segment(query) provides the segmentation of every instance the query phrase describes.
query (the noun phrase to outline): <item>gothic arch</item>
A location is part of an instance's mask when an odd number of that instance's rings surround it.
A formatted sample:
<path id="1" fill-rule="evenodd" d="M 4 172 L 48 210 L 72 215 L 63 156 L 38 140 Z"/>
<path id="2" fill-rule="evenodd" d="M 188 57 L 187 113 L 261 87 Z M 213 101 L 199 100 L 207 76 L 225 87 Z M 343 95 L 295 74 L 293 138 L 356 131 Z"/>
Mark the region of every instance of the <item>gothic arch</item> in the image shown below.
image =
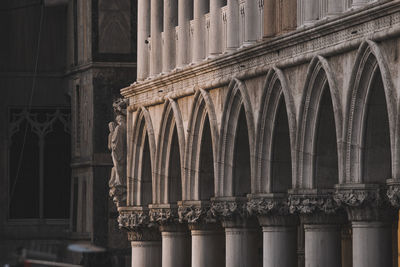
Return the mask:
<path id="1" fill-rule="evenodd" d="M 154 132 L 151 117 L 148 111 L 145 107 L 139 107 L 134 118 L 134 127 L 132 133 L 132 147 L 130 148 L 131 160 L 128 171 L 128 184 L 129 188 L 128 193 L 128 206 L 134 206 L 150 204 L 144 201 L 145 194 L 150 194 L 150 201 L 154 201 L 152 190 L 154 183 L 154 169 L 156 148 Z M 146 177 L 143 177 L 144 173 L 143 172 L 144 165 L 148 163 L 143 157 L 147 148 L 149 151 L 150 157 L 151 187 L 149 192 L 143 192 L 143 182 L 146 181 Z"/>
<path id="2" fill-rule="evenodd" d="M 213 188 L 216 188 L 217 164 L 217 154 L 219 135 L 217 118 L 212 100 L 208 92 L 202 89 L 198 89 L 194 97 L 194 101 L 191 109 L 188 130 L 187 142 L 185 158 L 185 168 L 186 174 L 184 180 L 184 185 L 183 200 L 200 200 L 200 166 L 201 149 L 204 144 L 202 142 L 202 135 L 206 127 L 209 127 L 211 135 L 213 160 Z M 209 123 L 209 125 L 204 124 Z"/>
<path id="3" fill-rule="evenodd" d="M 176 137 L 179 149 L 174 152 L 179 152 L 179 163 L 178 161 L 179 167 L 183 165 L 184 160 L 185 142 L 183 123 L 180 110 L 178 104 L 173 99 L 167 98 L 165 101 L 159 133 L 157 150 L 156 181 L 153 193 L 155 196 L 155 201 L 152 203 L 161 204 L 165 204 L 170 202 L 171 198 L 169 189 L 175 189 L 179 192 L 183 192 L 182 187 L 182 182 L 177 186 L 181 188 L 170 188 L 170 179 L 169 175 L 170 171 L 170 159 L 173 149 L 174 142 L 173 138 Z M 184 174 L 183 168 L 179 168 L 177 171 L 181 179 Z M 182 200 L 182 196 L 175 195 L 174 198 Z"/>
<path id="4" fill-rule="evenodd" d="M 270 69 L 267 75 L 260 103 L 260 109 L 257 124 L 255 154 L 255 181 L 252 182 L 253 187 L 251 192 L 255 193 L 270 193 L 274 191 L 272 187 L 272 166 L 274 139 L 274 131 L 277 124 L 278 116 L 278 110 L 280 109 L 280 105 L 285 105 L 288 123 L 290 148 L 291 151 L 289 157 L 291 158 L 291 162 L 294 163 L 294 156 L 293 150 L 295 142 L 296 126 L 296 119 L 294 101 L 287 84 L 286 78 L 283 72 L 278 68 Z M 294 164 L 291 166 L 293 174 L 293 168 Z"/>
<path id="5" fill-rule="evenodd" d="M 323 182 L 325 186 L 333 188 L 333 185 L 338 183 L 341 170 L 340 164 L 342 136 L 342 125 L 343 118 L 339 93 L 336 80 L 328 63 L 325 58 L 318 56 L 312 59 L 308 69 L 300 108 L 299 119 L 299 124 L 296 144 L 298 152 L 297 161 L 297 186 L 303 188 L 315 188 L 320 186 L 317 183 L 317 159 L 320 153 L 317 151 L 319 127 L 322 105 L 325 104 L 325 98 L 328 105 L 332 107 L 333 114 L 326 115 L 333 115 L 334 138 L 332 138 L 334 143 L 332 150 L 335 154 L 330 156 L 334 157 L 337 163 L 334 167 L 337 174 L 333 172 L 335 177 L 329 177 L 328 180 Z M 329 134 L 329 129 L 324 135 Z"/>
<path id="6" fill-rule="evenodd" d="M 244 110 L 247 127 L 249 143 L 250 165 L 250 176 L 248 179 L 252 180 L 254 159 L 255 131 L 253 111 L 247 89 L 244 83 L 238 79 L 234 79 L 229 83 L 228 92 L 225 100 L 221 124 L 220 135 L 220 139 L 218 151 L 218 186 L 216 190 L 216 196 L 234 196 L 234 179 L 233 175 L 234 165 L 234 150 L 236 138 L 236 132 L 238 125 L 239 116 L 242 109 Z"/>
<path id="7" fill-rule="evenodd" d="M 344 130 L 345 142 L 345 155 L 344 159 L 345 171 L 345 183 L 364 183 L 363 163 L 365 134 L 365 122 L 367 118 L 367 105 L 375 77 L 381 79 L 386 107 L 389 130 L 389 142 L 395 145 L 396 133 L 395 129 L 397 112 L 396 107 L 397 95 L 392 82 L 385 55 L 381 52 L 379 46 L 373 41 L 367 40 L 360 45 L 350 79 L 346 105 L 346 118 Z M 395 150 L 393 145 L 390 148 L 392 172 L 395 161 Z M 391 177 L 382 177 L 382 179 L 387 179 Z"/>

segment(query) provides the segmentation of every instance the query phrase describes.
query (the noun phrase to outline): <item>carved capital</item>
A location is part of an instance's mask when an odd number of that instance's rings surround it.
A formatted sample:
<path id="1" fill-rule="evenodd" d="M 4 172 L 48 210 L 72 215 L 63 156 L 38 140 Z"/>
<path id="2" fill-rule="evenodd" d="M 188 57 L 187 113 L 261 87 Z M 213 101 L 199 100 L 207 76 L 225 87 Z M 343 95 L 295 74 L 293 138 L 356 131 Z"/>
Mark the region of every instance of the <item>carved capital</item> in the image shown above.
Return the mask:
<path id="1" fill-rule="evenodd" d="M 179 206 L 178 210 L 179 222 L 184 223 L 182 222 L 186 222 L 190 224 L 207 223 L 214 223 L 216 220 L 209 211 L 211 207 L 204 207 L 192 205 L 188 206 L 182 205 L 183 206 Z"/>
<path id="2" fill-rule="evenodd" d="M 149 217 L 150 215 L 150 222 L 155 223 L 159 225 L 164 225 L 166 224 L 179 222 L 178 212 L 177 208 L 173 207 L 156 207 L 154 208 L 150 208 Z"/>
<path id="3" fill-rule="evenodd" d="M 289 207 L 290 213 L 307 214 L 319 213 L 320 212 L 327 214 L 332 214 L 336 212 L 340 207 L 334 200 L 332 194 L 315 195 L 309 194 L 311 195 L 295 195 L 289 195 Z"/>
<path id="4" fill-rule="evenodd" d="M 140 210 L 136 211 L 121 211 L 118 218 L 119 227 L 125 229 L 129 231 L 133 230 L 137 228 L 141 228 L 150 226 L 150 221 L 149 216 L 147 212 L 143 210 Z"/>
<path id="5" fill-rule="evenodd" d="M 238 217 L 242 219 L 246 219 L 249 215 L 247 211 L 247 203 L 245 202 L 233 201 L 215 201 L 211 203 L 211 206 L 209 211 L 210 215 L 209 216 L 213 218 L 228 219 L 233 219 L 237 217 Z"/>
<path id="6" fill-rule="evenodd" d="M 126 206 L 127 196 L 127 191 L 126 186 L 122 185 L 118 185 L 110 188 L 109 193 L 109 195 L 113 200 L 117 208 Z"/>
<path id="7" fill-rule="evenodd" d="M 289 213 L 289 204 L 287 199 L 285 198 L 251 198 L 247 203 L 247 210 L 250 216 L 251 215 L 261 216 L 270 215 L 288 215 Z"/>
<path id="8" fill-rule="evenodd" d="M 392 184 L 391 186 L 390 184 L 386 193 L 388 200 L 392 206 L 396 208 L 400 208 L 400 184 Z"/>
<path id="9" fill-rule="evenodd" d="M 335 200 L 339 205 L 343 205 L 346 209 L 348 216 L 349 220 L 354 221 L 384 221 L 391 220 L 394 216 L 393 210 L 390 206 L 386 198 L 386 193 L 384 189 L 380 187 L 372 187 L 368 188 L 353 188 L 339 189 L 334 196 Z"/>

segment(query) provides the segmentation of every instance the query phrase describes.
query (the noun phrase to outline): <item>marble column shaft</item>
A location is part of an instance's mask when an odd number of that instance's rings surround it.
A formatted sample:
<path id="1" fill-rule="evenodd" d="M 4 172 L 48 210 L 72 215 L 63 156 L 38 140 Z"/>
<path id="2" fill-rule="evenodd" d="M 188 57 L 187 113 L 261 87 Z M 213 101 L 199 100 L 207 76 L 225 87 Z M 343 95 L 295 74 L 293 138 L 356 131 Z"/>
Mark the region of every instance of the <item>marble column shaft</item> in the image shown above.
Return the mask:
<path id="1" fill-rule="evenodd" d="M 178 9 L 177 0 L 164 0 L 164 10 L 163 21 L 164 19 L 163 26 L 164 26 L 163 31 L 163 38 L 164 36 L 162 59 L 163 57 L 163 72 L 167 72 L 175 68 L 176 64 L 176 32 L 175 28 L 177 24 L 178 20 L 178 13 L 177 15 Z"/>
<path id="2" fill-rule="evenodd" d="M 232 51 L 237 50 L 235 49 L 239 47 L 239 33 L 238 35 L 239 29 L 239 1 L 237 0 L 228 0 L 227 5 L 228 3 L 227 12 L 227 49 L 228 51 Z"/>
<path id="3" fill-rule="evenodd" d="M 294 226 L 263 226 L 263 267 L 291 267 L 297 265 L 297 259 L 296 255 L 297 251 L 297 228 Z"/>
<path id="4" fill-rule="evenodd" d="M 392 266 L 392 229 L 390 223 L 378 222 L 352 222 L 353 239 L 352 237 L 353 245 L 353 267 L 369 267 Z"/>
<path id="5" fill-rule="evenodd" d="M 163 22 L 162 17 L 163 19 L 163 6 L 161 0 L 151 0 L 151 38 L 150 69 L 150 75 L 154 76 L 161 72 L 162 68 L 162 42 L 161 35 Z"/>
<path id="6" fill-rule="evenodd" d="M 259 14 L 258 0 L 246 0 L 245 5 L 245 38 L 244 42 L 250 43 L 255 42 L 258 40 L 260 31 Z"/>
<path id="7" fill-rule="evenodd" d="M 341 265 L 341 234 L 339 225 L 333 224 L 304 224 L 305 236 L 305 267 L 318 267 L 322 266 L 327 267 L 336 267 Z"/>
<path id="8" fill-rule="evenodd" d="M 177 67 L 180 67 L 189 63 L 190 63 L 190 52 L 189 41 L 190 21 L 190 17 L 193 11 L 192 1 L 182 0 L 178 0 L 178 24 L 179 28 L 178 35 L 178 46 L 179 52 L 177 55 L 177 64 L 176 62 Z"/>
<path id="9" fill-rule="evenodd" d="M 190 235 L 188 231 L 172 231 L 170 232 L 166 231 L 161 232 L 162 238 L 162 267 L 185 267 L 190 266 L 191 257 Z"/>
<path id="10" fill-rule="evenodd" d="M 258 252 L 257 248 L 258 240 L 257 235 L 259 234 L 255 228 L 225 228 L 226 248 L 226 266 L 234 267 L 253 266 L 258 266 L 257 260 L 258 258 Z"/>
<path id="11" fill-rule="evenodd" d="M 202 61 L 205 57 L 205 17 L 204 15 L 206 14 L 208 5 L 207 6 L 207 1 L 201 0 L 194 0 L 194 33 L 193 40 L 194 44 L 193 45 L 193 62 L 198 62 Z"/>
<path id="12" fill-rule="evenodd" d="M 149 51 L 147 41 L 147 39 L 150 35 L 150 2 L 147 0 L 138 0 L 138 29 L 137 36 L 138 34 L 137 41 L 137 80 L 143 80 L 148 77 L 149 73 Z"/>
<path id="13" fill-rule="evenodd" d="M 132 267 L 161 267 L 161 241 L 131 241 L 132 257 Z"/>
<path id="14" fill-rule="evenodd" d="M 191 230 L 192 238 L 192 267 L 216 267 L 225 266 L 225 251 L 224 236 L 222 231 L 210 230 Z"/>
<path id="15" fill-rule="evenodd" d="M 210 22 L 209 43 L 209 54 L 210 56 L 217 55 L 221 53 L 222 53 L 222 23 L 221 8 L 223 4 L 223 0 L 210 0 Z"/>

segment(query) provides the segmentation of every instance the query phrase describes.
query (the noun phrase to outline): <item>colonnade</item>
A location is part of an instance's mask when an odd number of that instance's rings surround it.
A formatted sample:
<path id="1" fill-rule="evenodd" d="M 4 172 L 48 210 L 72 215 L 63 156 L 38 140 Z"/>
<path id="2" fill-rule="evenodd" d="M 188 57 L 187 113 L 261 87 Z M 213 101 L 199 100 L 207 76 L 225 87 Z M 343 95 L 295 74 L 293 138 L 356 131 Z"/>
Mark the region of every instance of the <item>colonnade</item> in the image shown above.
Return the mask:
<path id="1" fill-rule="evenodd" d="M 251 44 L 262 38 L 262 26 L 263 0 L 240 1 L 236 0 L 156 0 L 149 1 L 143 0 L 138 0 L 138 80 L 142 80 L 162 73 L 166 73 L 176 68 L 180 68 L 190 63 L 196 63 L 219 55 L 226 51 L 232 51 L 242 46 Z M 240 40 L 239 29 L 242 29 L 244 38 Z M 223 28 L 226 23 L 226 36 L 222 36 Z M 244 25 L 239 27 L 240 22 Z"/>

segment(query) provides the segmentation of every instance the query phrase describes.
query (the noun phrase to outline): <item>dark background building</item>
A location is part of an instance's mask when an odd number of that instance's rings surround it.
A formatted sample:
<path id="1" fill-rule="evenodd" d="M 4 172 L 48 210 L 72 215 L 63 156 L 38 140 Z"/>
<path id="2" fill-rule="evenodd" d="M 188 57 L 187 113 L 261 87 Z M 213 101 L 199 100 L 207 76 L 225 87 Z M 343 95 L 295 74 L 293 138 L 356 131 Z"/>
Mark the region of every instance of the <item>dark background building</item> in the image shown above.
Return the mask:
<path id="1" fill-rule="evenodd" d="M 55 260 L 79 263 L 81 255 L 69 252 L 66 248 L 68 244 L 82 242 L 107 248 L 114 265 L 123 266 L 129 251 L 128 242 L 121 244 L 119 236 L 124 234 L 118 230 L 115 207 L 108 197 L 108 183 L 111 161 L 107 147 L 107 122 L 113 120 L 112 101 L 119 97 L 119 89 L 130 84 L 136 78 L 136 6 L 129 0 L 108 1 L 104 0 L 52 0 L 48 1 L 32 0 L 9 0 L 1 2 L 0 17 L 0 32 L 2 37 L 0 45 L 0 265 L 16 261 L 15 252 L 21 248 L 47 254 Z"/>

